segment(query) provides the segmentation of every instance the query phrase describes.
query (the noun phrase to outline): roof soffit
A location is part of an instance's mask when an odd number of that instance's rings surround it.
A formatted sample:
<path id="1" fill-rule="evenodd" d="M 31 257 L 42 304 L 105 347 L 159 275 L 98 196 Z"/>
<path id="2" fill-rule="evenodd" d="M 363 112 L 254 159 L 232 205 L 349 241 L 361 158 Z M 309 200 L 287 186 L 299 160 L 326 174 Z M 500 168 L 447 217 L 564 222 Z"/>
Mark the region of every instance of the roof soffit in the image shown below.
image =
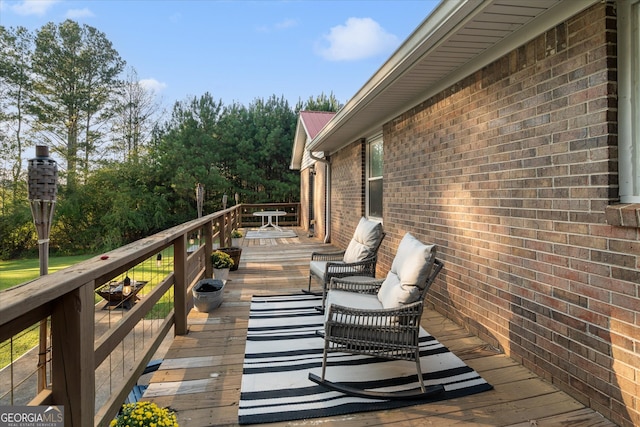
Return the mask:
<path id="1" fill-rule="evenodd" d="M 430 15 L 336 115 L 309 144 L 309 150 L 334 152 L 387 122 L 528 41 L 593 4 L 599 0 L 537 0 L 533 2 L 523 2 L 519 0 L 444 0 Z"/>

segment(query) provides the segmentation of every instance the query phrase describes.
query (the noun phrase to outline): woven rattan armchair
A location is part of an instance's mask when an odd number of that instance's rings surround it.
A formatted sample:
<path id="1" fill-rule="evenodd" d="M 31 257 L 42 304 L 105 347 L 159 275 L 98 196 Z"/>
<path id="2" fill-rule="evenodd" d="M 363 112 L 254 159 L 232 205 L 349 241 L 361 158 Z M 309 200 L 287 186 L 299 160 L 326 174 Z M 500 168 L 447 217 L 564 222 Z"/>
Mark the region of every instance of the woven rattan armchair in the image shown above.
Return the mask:
<path id="1" fill-rule="evenodd" d="M 407 285 L 407 281 L 397 277 L 404 270 L 404 276 L 415 262 L 415 256 L 407 260 L 404 267 L 396 265 L 397 255 L 392 269 L 386 279 L 334 278 L 330 281 L 325 313 L 324 347 L 321 377 L 310 372 L 309 379 L 328 388 L 351 395 L 370 398 L 401 399 L 418 399 L 432 396 L 445 391 L 442 385 L 425 386 L 422 373 L 419 342 L 420 323 L 428 290 L 443 267 L 442 261 L 435 259 L 435 248 L 431 246 L 422 246 L 428 249 L 422 250 L 424 265 L 415 267 L 421 272 L 410 276 L 420 279 L 420 283 Z M 384 392 L 358 389 L 326 379 L 327 363 L 328 352 L 342 352 L 359 354 L 388 359 L 414 361 L 420 388 L 397 392 Z M 415 285 L 415 289 L 394 289 L 389 286 L 401 286 L 404 281 L 404 287 Z M 406 296 L 409 296 L 410 302 L 402 303 Z"/>
<path id="2" fill-rule="evenodd" d="M 363 218 L 362 217 L 346 250 L 330 252 L 313 252 L 311 256 L 308 288 L 302 292 L 323 296 L 323 308 L 327 286 L 332 277 L 360 276 L 375 277 L 377 258 L 377 253 L 385 234 L 380 223 Z M 322 292 L 311 292 L 311 284 L 314 277 L 322 284 Z"/>

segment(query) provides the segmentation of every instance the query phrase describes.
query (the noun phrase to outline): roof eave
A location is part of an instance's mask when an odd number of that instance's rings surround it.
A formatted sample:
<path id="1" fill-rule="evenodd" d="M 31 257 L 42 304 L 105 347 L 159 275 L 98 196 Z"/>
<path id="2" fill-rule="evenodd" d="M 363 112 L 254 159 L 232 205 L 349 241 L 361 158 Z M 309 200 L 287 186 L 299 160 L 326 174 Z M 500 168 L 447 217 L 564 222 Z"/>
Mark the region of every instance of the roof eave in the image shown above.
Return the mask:
<path id="1" fill-rule="evenodd" d="M 301 168 L 304 151 L 305 147 L 307 143 L 307 134 L 303 121 L 299 115 L 298 117 L 297 124 L 295 133 L 294 142 L 292 150 L 292 154 L 291 161 L 289 168 L 291 170 L 300 170 Z"/>
<path id="2" fill-rule="evenodd" d="M 415 65 L 429 57 L 430 52 L 453 36 L 457 30 L 494 3 L 494 0 L 447 0 L 441 2 L 438 6 L 408 38 L 386 62 L 308 144 L 308 150 L 332 153 L 360 138 L 367 136 L 366 132 L 381 128 L 382 125 L 441 91 L 452 84 L 489 64 L 505 54 L 600 0 L 569 0 L 559 1 L 539 16 L 495 44 L 466 63 L 461 64 L 451 72 L 443 74 L 442 78 L 433 84 L 427 86 L 412 96 L 407 96 L 401 105 L 394 109 L 385 110 L 384 117 L 370 115 L 367 111 L 375 102 L 379 102 L 396 82 L 400 81 Z M 362 119 L 359 126 L 347 130 L 347 125 L 356 118 Z M 500 0 L 504 3 L 510 0 Z"/>

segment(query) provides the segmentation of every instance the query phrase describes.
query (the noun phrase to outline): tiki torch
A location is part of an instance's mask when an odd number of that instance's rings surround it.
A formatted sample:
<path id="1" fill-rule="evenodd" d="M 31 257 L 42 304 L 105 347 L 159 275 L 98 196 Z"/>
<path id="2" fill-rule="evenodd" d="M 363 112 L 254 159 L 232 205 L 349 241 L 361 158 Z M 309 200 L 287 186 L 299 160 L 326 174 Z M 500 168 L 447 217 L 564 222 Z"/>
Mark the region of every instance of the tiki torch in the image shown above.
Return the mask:
<path id="1" fill-rule="evenodd" d="M 197 211 L 198 218 L 201 218 L 203 213 L 204 190 L 204 188 L 203 184 L 199 183 L 197 183 L 196 189 Z M 198 230 L 198 244 L 200 244 L 200 234 L 201 230 L 199 228 Z"/>
<path id="2" fill-rule="evenodd" d="M 201 218 L 203 213 L 204 188 L 203 184 L 199 183 L 198 183 L 196 187 L 197 212 L 198 218 Z"/>
<path id="3" fill-rule="evenodd" d="M 47 146 L 36 146 L 36 157 L 28 161 L 28 194 L 33 218 L 38 237 L 40 272 L 41 277 L 48 274 L 49 242 L 50 229 L 56 202 L 57 190 L 57 163 L 49 157 L 49 150 Z M 47 341 L 47 319 L 40 321 L 40 338 L 38 372 L 38 392 L 46 388 L 46 363 Z"/>

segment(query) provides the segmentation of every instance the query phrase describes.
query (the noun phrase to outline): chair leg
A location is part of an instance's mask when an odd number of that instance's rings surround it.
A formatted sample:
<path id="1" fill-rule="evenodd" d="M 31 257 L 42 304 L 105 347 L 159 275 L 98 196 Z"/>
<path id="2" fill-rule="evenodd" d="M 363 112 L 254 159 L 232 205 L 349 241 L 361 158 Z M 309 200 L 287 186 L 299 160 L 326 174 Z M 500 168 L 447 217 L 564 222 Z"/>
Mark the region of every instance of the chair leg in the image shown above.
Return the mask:
<path id="1" fill-rule="evenodd" d="M 321 306 L 316 306 L 315 309 L 319 312 L 323 314 L 325 310 L 327 293 L 328 283 L 327 281 L 324 281 L 323 284 L 322 301 Z"/>
<path id="2" fill-rule="evenodd" d="M 321 377 L 322 381 L 325 381 L 326 368 L 327 366 L 328 346 L 325 342 L 325 345 L 323 353 L 323 359 L 322 364 Z"/>
<path id="3" fill-rule="evenodd" d="M 311 294 L 311 284 L 312 276 L 310 273 L 309 278 L 308 284 L 308 288 L 307 290 L 303 289 L 301 291 L 306 294 Z"/>
<path id="4" fill-rule="evenodd" d="M 426 393 L 426 389 L 425 386 L 421 369 L 421 364 L 420 360 L 419 349 L 417 349 L 416 352 L 416 366 L 418 378 L 420 385 L 420 387 L 423 393 Z"/>
<path id="5" fill-rule="evenodd" d="M 312 274 L 309 275 L 308 289 L 306 290 L 302 289 L 301 292 L 305 294 L 317 296 L 322 295 L 318 292 L 315 292 L 311 291 Z"/>

